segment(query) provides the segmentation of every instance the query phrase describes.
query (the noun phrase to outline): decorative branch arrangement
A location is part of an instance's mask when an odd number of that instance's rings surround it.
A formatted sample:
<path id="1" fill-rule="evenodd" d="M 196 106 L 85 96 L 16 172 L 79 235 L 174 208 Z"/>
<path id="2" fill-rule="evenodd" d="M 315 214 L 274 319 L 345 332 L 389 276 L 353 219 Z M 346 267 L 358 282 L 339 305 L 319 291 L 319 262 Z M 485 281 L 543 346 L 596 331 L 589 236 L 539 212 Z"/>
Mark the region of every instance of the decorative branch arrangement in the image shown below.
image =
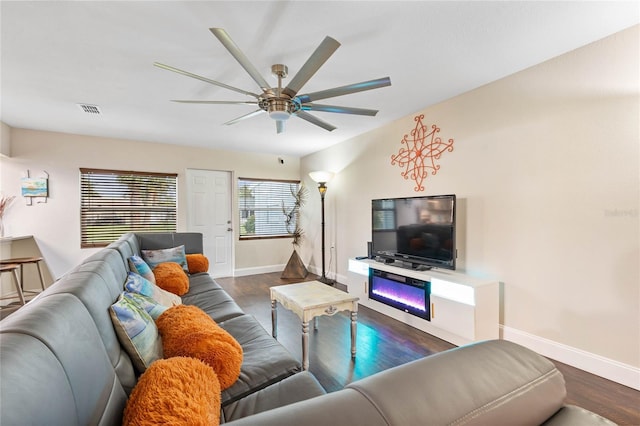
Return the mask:
<path id="1" fill-rule="evenodd" d="M 400 144 L 406 144 L 406 148 L 401 148 L 397 155 L 391 155 L 391 165 L 397 164 L 405 169 L 400 175 L 406 180 L 410 178 L 416 182 L 414 189 L 417 192 L 424 190 L 423 181 L 427 178 L 429 170 L 433 176 L 439 171 L 440 165 L 435 163 L 445 151 L 453 152 L 454 139 L 449 139 L 446 143 L 442 141 L 441 137 L 435 135 L 441 131 L 435 124 L 431 126 L 431 132 L 427 133 L 427 128 L 422 121 L 425 115 L 419 115 L 414 118 L 416 125 L 410 134 L 411 136 L 405 134 Z"/>
<path id="2" fill-rule="evenodd" d="M 0 218 L 2 218 L 6 209 L 11 203 L 15 198 L 15 196 L 4 196 L 0 197 Z"/>
<path id="3" fill-rule="evenodd" d="M 299 209 L 305 205 L 308 194 L 308 191 L 306 187 L 301 184 L 296 192 L 294 185 L 290 186 L 291 193 L 295 200 L 294 204 L 288 211 L 283 200 L 282 205 L 282 210 L 285 217 L 285 221 L 287 232 L 293 236 L 292 244 L 296 247 L 300 244 L 303 238 L 304 232 L 300 226 L 299 217 Z"/>
<path id="4" fill-rule="evenodd" d="M 300 208 L 305 204 L 308 193 L 308 189 L 301 184 L 296 192 L 295 187 L 290 185 L 291 193 L 295 201 L 293 205 L 290 209 L 286 208 L 283 201 L 282 210 L 285 217 L 286 231 L 294 237 L 292 243 L 294 248 L 290 258 L 281 276 L 282 279 L 303 279 L 308 275 L 308 271 L 297 252 L 296 248 L 301 243 L 304 233 L 300 225 L 299 218 L 299 214 Z"/>
<path id="5" fill-rule="evenodd" d="M 0 237 L 4 237 L 4 225 L 3 218 L 5 211 L 11 203 L 15 198 L 15 196 L 1 196 L 0 199 Z"/>

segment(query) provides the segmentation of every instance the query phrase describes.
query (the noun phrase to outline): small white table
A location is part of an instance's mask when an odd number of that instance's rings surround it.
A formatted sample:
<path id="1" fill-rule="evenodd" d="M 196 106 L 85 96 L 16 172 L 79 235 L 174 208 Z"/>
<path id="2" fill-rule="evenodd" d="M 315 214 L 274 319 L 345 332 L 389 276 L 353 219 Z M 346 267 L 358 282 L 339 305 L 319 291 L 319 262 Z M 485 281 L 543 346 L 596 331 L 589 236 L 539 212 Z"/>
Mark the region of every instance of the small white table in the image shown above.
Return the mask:
<path id="1" fill-rule="evenodd" d="M 355 359 L 356 351 L 357 311 L 359 298 L 317 281 L 311 281 L 300 283 L 271 287 L 270 293 L 272 312 L 272 336 L 277 339 L 277 302 L 287 309 L 295 313 L 302 321 L 302 362 L 303 370 L 309 370 L 309 356 L 308 352 L 309 342 L 309 322 L 314 318 L 314 329 L 317 329 L 317 317 L 323 315 L 332 315 L 344 310 L 350 310 L 351 326 L 351 356 Z"/>

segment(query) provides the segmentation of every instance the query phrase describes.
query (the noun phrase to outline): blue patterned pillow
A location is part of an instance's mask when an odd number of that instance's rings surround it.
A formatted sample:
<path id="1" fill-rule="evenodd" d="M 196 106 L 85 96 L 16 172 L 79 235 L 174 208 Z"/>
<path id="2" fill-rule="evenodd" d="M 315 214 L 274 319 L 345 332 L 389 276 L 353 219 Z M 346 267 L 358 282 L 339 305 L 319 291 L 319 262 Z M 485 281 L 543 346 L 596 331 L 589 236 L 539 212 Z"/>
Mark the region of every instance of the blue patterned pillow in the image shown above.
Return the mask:
<path id="1" fill-rule="evenodd" d="M 150 298 L 162 305 L 170 307 L 171 306 L 182 304 L 182 300 L 179 296 L 162 289 L 153 283 L 141 276 L 133 272 L 129 272 L 126 280 L 124 286 L 125 291 L 141 294 Z"/>
<path id="2" fill-rule="evenodd" d="M 135 255 L 128 259 L 129 266 L 131 271 L 140 275 L 155 284 L 155 277 L 150 266 L 139 256 Z"/>
<path id="3" fill-rule="evenodd" d="M 181 244 L 181 246 L 171 248 L 154 250 L 141 250 L 142 257 L 147 264 L 153 269 L 160 263 L 171 262 L 178 263 L 188 274 L 188 264 L 186 259 L 185 246 Z"/>
<path id="4" fill-rule="evenodd" d="M 139 373 L 143 372 L 156 360 L 162 358 L 162 342 L 156 325 L 153 319 L 149 314 L 130 299 L 122 296 L 110 308 L 110 314 L 116 333 L 121 344 L 130 357 L 134 366 Z"/>
<path id="5" fill-rule="evenodd" d="M 165 306 L 159 303 L 155 300 L 150 297 L 137 293 L 127 292 L 123 292 L 121 297 L 129 299 L 147 312 L 152 318 L 154 321 L 170 306 Z"/>

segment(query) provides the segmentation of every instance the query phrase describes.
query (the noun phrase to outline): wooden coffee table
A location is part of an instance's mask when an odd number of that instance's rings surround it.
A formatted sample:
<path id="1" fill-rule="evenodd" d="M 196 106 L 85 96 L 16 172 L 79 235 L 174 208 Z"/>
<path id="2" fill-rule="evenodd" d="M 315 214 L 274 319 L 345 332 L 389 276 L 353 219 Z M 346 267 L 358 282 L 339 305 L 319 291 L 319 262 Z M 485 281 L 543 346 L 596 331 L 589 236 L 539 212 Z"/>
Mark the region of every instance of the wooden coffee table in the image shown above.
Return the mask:
<path id="1" fill-rule="evenodd" d="M 317 281 L 311 281 L 300 283 L 271 287 L 270 293 L 272 312 L 272 336 L 277 339 L 277 302 L 287 309 L 295 313 L 302 321 L 302 362 L 303 370 L 308 370 L 309 366 L 309 322 L 314 319 L 314 329 L 317 329 L 317 317 L 323 315 L 333 315 L 340 311 L 349 310 L 351 321 L 351 356 L 355 359 L 356 351 L 357 311 L 359 298 Z"/>

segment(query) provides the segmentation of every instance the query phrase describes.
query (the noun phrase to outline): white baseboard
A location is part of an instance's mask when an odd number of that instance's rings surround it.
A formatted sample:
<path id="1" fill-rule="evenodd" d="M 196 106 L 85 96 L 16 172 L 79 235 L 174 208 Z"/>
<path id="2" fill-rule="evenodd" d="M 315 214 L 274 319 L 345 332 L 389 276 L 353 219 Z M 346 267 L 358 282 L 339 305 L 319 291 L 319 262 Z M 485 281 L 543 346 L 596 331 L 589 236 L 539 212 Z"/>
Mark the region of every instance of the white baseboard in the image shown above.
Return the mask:
<path id="1" fill-rule="evenodd" d="M 348 283 L 348 279 L 346 276 L 339 274 L 337 274 L 336 278 L 335 278 L 337 282 L 346 284 Z"/>
<path id="2" fill-rule="evenodd" d="M 322 273 L 319 267 L 310 265 L 306 267 L 307 268 L 309 272 L 318 275 L 322 275 Z"/>
<path id="3" fill-rule="evenodd" d="M 259 274 L 277 272 L 283 272 L 286 266 L 287 265 L 284 264 L 280 265 L 271 265 L 255 267 L 236 269 L 234 271 L 234 276 L 246 276 Z"/>
<path id="4" fill-rule="evenodd" d="M 246 276 L 260 274 L 264 273 L 281 272 L 287 267 L 284 263 L 279 265 L 270 265 L 255 267 L 236 269 L 234 271 L 234 276 L 238 277 L 241 276 Z M 321 275 L 322 273 L 320 269 L 314 266 L 309 266 L 308 271 L 317 275 Z M 341 275 L 338 275 L 334 278 L 339 282 L 344 283 L 348 282 L 346 276 Z"/>
<path id="5" fill-rule="evenodd" d="M 519 344 L 535 351 L 542 355 L 577 368 L 640 391 L 640 368 L 629 365 L 553 341 L 513 328 L 501 325 L 501 330 L 502 338 Z"/>

